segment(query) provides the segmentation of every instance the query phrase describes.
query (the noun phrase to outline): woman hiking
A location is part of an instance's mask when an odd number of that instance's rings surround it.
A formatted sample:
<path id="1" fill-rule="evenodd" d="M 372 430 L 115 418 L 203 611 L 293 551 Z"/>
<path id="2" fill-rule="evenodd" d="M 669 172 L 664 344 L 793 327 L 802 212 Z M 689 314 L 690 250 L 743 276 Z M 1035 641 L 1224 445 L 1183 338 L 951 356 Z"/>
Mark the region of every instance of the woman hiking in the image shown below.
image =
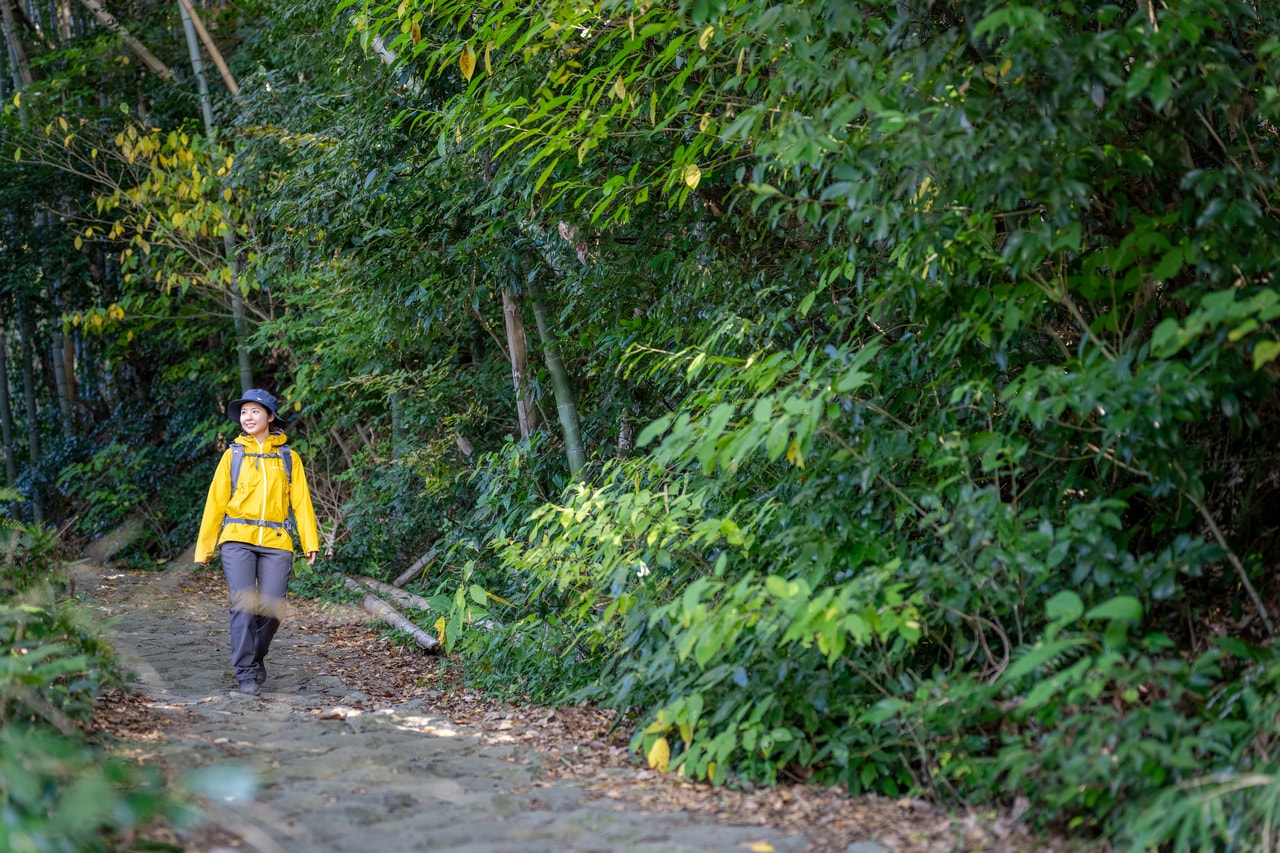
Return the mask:
<path id="1" fill-rule="evenodd" d="M 291 507 L 301 547 L 309 565 L 314 563 L 318 547 L 317 524 L 301 460 L 288 445 L 274 395 L 260 389 L 252 389 L 227 405 L 227 414 L 244 432 L 222 456 L 209 489 L 195 552 L 195 563 L 205 567 L 219 548 L 230 597 L 231 660 L 240 693 L 257 696 L 266 677 L 264 660 L 285 612 L 285 598 L 294 556 L 293 525 L 288 519 Z"/>

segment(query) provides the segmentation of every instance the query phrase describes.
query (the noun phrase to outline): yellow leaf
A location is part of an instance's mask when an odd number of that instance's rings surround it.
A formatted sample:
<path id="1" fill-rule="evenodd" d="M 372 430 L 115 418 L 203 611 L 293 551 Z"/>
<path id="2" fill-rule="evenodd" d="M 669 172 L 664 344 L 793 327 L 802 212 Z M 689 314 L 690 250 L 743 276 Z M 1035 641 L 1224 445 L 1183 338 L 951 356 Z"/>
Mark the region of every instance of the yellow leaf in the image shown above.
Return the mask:
<path id="1" fill-rule="evenodd" d="M 754 853 L 772 853 L 775 849 L 772 845 L 766 842 L 755 842 L 750 844 L 748 849 Z"/>
<path id="2" fill-rule="evenodd" d="M 693 728 L 690 723 L 684 722 L 679 725 L 681 737 L 686 745 L 691 744 L 693 737 Z"/>
<path id="3" fill-rule="evenodd" d="M 232 200 L 232 192 L 229 188 L 225 188 L 223 192 L 223 197 L 224 201 L 229 202 Z"/>
<path id="4" fill-rule="evenodd" d="M 700 132 L 705 132 L 711 123 L 711 117 L 709 113 L 701 115 L 699 126 Z"/>
<path id="5" fill-rule="evenodd" d="M 1011 59 L 1006 59 L 1000 68 L 999 72 L 999 76 L 1001 77 L 1005 76 L 1012 67 L 1012 63 Z"/>
<path id="6" fill-rule="evenodd" d="M 294 412 L 301 411 L 301 405 L 300 401 L 295 401 L 293 405 Z"/>
<path id="7" fill-rule="evenodd" d="M 471 80 L 475 69 L 476 61 L 476 56 L 469 44 L 464 46 L 463 52 L 460 58 L 460 67 L 463 75 L 467 81 Z"/>
<path id="8" fill-rule="evenodd" d="M 700 36 L 698 44 L 700 49 L 706 50 L 714 34 L 714 26 L 707 26 Z"/>
<path id="9" fill-rule="evenodd" d="M 656 92 L 651 93 L 651 97 L 649 113 L 649 117 L 651 125 L 656 125 Z"/>
<path id="10" fill-rule="evenodd" d="M 408 10 L 408 0 L 402 0 L 397 9 L 397 14 L 398 18 L 403 18 L 406 14 Z"/>
<path id="11" fill-rule="evenodd" d="M 83 246 L 83 242 L 80 236 L 77 235 L 74 240 L 74 246 L 76 250 L 80 250 Z"/>
<path id="12" fill-rule="evenodd" d="M 14 95 L 13 103 L 15 107 L 20 107 L 21 97 L 21 91 Z"/>
<path id="13" fill-rule="evenodd" d="M 484 66 L 486 74 L 492 75 L 491 58 L 491 52 L 494 45 L 492 41 L 486 43 L 484 55 Z"/>
<path id="14" fill-rule="evenodd" d="M 793 440 L 787 451 L 787 460 L 800 469 L 805 467 L 803 455 L 797 441 Z"/>
<path id="15" fill-rule="evenodd" d="M 416 44 L 420 43 L 422 37 L 420 23 L 415 19 L 411 24 L 411 32 L 413 43 Z"/>
<path id="16" fill-rule="evenodd" d="M 90 155 L 92 159 L 96 159 L 96 154 L 97 156 L 98 151 L 95 147 L 94 149 L 91 149 Z"/>
<path id="17" fill-rule="evenodd" d="M 647 760 L 650 767 L 664 773 L 668 767 L 670 759 L 670 748 L 668 743 L 664 737 L 659 737 L 651 747 L 647 756 Z"/>
<path id="18" fill-rule="evenodd" d="M 131 342 L 134 333 L 131 331 L 129 331 L 126 336 L 126 342 Z"/>
<path id="19" fill-rule="evenodd" d="M 741 48 L 737 61 L 736 72 L 737 75 L 742 75 L 745 57 L 745 48 Z"/>
<path id="20" fill-rule="evenodd" d="M 15 146 L 14 154 L 14 158 L 15 162 L 19 162 L 21 158 L 21 148 Z"/>
<path id="21" fill-rule="evenodd" d="M 696 189 L 701 179 L 702 174 L 700 169 L 696 163 L 688 163 L 683 170 L 683 181 L 692 189 Z"/>
<path id="22" fill-rule="evenodd" d="M 619 76 L 614 85 L 611 93 L 619 100 L 624 100 L 626 96 L 626 89 L 622 77 Z"/>
<path id="23" fill-rule="evenodd" d="M 64 117 L 60 117 L 59 120 L 60 127 L 63 132 L 66 132 L 68 128 L 68 125 Z"/>
<path id="24" fill-rule="evenodd" d="M 445 630 L 447 622 L 444 617 L 440 617 L 434 624 L 434 627 L 437 632 L 438 639 L 441 643 L 445 643 Z"/>

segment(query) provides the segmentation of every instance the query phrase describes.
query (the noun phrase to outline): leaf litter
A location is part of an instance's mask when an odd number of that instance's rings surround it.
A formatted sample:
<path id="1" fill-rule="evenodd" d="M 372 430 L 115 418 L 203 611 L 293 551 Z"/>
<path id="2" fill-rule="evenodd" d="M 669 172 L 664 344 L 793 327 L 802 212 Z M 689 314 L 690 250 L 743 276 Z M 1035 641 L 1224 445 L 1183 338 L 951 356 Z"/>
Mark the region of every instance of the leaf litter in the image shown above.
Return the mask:
<path id="1" fill-rule="evenodd" d="M 1063 839 L 1034 836 L 1018 818 L 1026 803 L 1002 812 L 949 809 L 918 798 L 869 795 L 850 797 L 842 786 L 823 787 L 790 780 L 768 788 L 748 784 L 715 786 L 652 770 L 628 749 L 628 725 L 619 723 L 615 712 L 586 705 L 547 707 L 495 697 L 467 687 L 460 659 L 431 656 L 393 641 L 384 627 L 362 611 L 291 596 L 289 617 L 284 628 L 320 638 L 310 649 L 326 659 L 328 673 L 344 680 L 367 711 L 417 700 L 452 721 L 462 732 L 496 743 L 518 743 L 521 763 L 531 763 L 537 772 L 535 788 L 571 781 L 618 810 L 695 813 L 732 825 L 768 827 L 808 837 L 812 853 L 843 853 L 866 850 L 899 853 L 1054 853 L 1087 849 Z M 95 738 L 114 741 L 143 760 L 175 720 L 172 711 L 156 709 L 145 695 L 118 688 L 105 692 L 98 700 L 95 716 L 84 728 Z M 213 596 L 226 594 L 220 572 L 193 573 L 187 592 Z M 772 849 L 764 841 L 750 849 Z"/>

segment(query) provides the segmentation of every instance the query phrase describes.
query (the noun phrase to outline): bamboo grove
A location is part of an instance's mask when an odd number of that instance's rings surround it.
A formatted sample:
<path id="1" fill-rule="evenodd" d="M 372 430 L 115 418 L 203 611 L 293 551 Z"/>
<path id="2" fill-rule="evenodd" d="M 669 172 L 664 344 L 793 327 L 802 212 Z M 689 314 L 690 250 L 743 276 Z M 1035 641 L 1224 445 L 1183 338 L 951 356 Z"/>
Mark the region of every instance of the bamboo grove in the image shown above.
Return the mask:
<path id="1" fill-rule="evenodd" d="M 219 406 L 253 383 L 275 390 L 293 409 L 292 443 L 312 456 L 329 568 L 299 582 L 313 593 L 346 570 L 388 580 L 430 554 L 410 586 L 433 602 L 420 626 L 439 634 L 476 683 L 540 701 L 590 701 L 625 711 L 642 761 L 713 785 L 792 779 L 990 807 L 1022 802 L 1035 825 L 1136 849 L 1273 850 L 1280 797 L 1277 508 L 1280 209 L 1278 11 L 1256 0 L 1102 3 L 879 0 L 768 5 L 738 0 L 518 4 L 505 0 L 239 4 L 2 0 L 8 47 L 0 144 L 0 400 L 11 519 L 58 532 L 66 552 L 129 521 L 142 531 L 120 558 L 154 567 L 188 547 L 209 469 L 228 436 Z"/>

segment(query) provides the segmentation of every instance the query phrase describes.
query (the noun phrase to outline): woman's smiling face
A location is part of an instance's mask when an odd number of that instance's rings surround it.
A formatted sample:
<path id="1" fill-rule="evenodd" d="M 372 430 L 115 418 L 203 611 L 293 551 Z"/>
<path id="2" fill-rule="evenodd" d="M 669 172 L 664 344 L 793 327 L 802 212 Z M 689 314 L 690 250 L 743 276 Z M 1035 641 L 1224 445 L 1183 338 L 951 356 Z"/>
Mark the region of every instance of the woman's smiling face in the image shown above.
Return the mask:
<path id="1" fill-rule="evenodd" d="M 268 435 L 270 422 L 274 419 L 271 413 L 264 407 L 255 403 L 247 402 L 241 405 L 239 423 L 246 433 L 261 441 Z"/>

